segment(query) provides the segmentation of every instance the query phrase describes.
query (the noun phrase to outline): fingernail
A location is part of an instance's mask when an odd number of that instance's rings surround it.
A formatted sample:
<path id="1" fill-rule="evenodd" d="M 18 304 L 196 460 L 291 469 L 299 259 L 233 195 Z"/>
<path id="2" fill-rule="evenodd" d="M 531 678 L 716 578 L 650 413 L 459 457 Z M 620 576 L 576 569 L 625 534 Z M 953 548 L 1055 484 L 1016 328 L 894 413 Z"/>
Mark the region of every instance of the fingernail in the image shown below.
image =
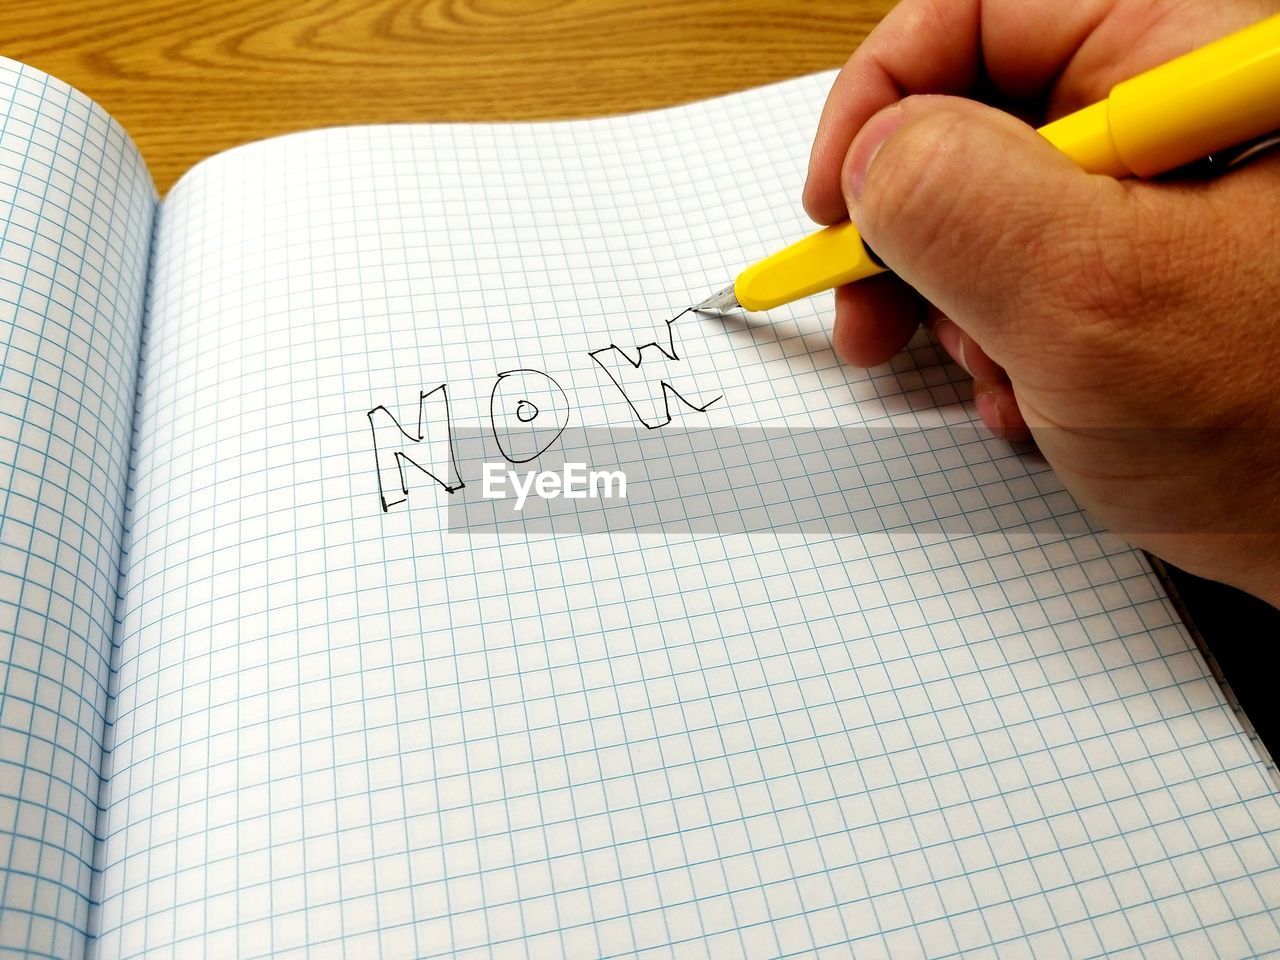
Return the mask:
<path id="1" fill-rule="evenodd" d="M 906 119 L 901 108 L 896 104 L 879 112 L 864 124 L 852 143 L 845 165 L 842 181 L 842 190 L 848 205 L 861 200 L 862 193 L 867 171 L 885 141 Z"/>
<path id="2" fill-rule="evenodd" d="M 947 318 L 941 316 L 932 324 L 934 336 L 952 359 L 972 376 L 973 372 L 967 364 L 965 354 L 965 338 L 960 329 L 954 322 Z"/>
<path id="3" fill-rule="evenodd" d="M 975 390 L 975 404 L 983 421 L 996 437 L 1013 442 L 1024 442 L 1032 440 L 1032 436 L 1021 415 L 1014 395 L 1007 386 L 989 389 L 978 386 Z"/>
<path id="4" fill-rule="evenodd" d="M 1002 435 L 1004 426 L 999 400 L 995 393 L 990 391 L 984 391 L 975 394 L 975 405 L 982 420 L 992 432 L 998 436 Z"/>

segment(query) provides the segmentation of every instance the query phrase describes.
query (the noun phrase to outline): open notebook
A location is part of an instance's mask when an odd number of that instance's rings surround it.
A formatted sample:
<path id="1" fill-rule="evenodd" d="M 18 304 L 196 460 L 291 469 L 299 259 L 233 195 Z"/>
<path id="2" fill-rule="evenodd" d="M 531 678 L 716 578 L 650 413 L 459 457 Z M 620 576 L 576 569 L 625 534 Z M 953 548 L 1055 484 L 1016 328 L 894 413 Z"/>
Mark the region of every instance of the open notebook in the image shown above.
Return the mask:
<path id="1" fill-rule="evenodd" d="M 641 116 L 553 124 L 363 127 L 301 134 L 238 148 L 199 164 L 161 202 L 126 133 L 89 100 L 39 72 L 5 60 L 0 80 L 0 951 L 61 956 L 847 956 L 1025 956 L 1238 957 L 1280 952 L 1280 801 L 1270 772 L 1141 555 L 1089 526 L 1040 460 L 977 434 L 957 375 L 922 338 L 888 370 L 851 370 L 831 354 L 827 300 L 799 303 L 766 322 L 677 316 L 746 263 L 807 230 L 797 202 L 807 147 L 830 75 Z M 736 437 L 761 475 L 786 475 L 805 435 L 837 439 L 802 451 L 810 486 L 768 501 L 764 484 L 707 495 L 699 523 L 661 523 L 694 510 L 680 473 L 634 494 L 660 521 L 627 523 L 609 511 L 599 532 L 557 516 L 484 528 L 456 504 L 487 505 L 462 441 L 486 433 L 512 371 L 577 428 L 642 437 L 646 450 L 731 458 Z M 844 477 L 841 495 L 869 526 L 804 511 L 813 488 Z M 763 502 L 781 529 L 750 521 Z"/>

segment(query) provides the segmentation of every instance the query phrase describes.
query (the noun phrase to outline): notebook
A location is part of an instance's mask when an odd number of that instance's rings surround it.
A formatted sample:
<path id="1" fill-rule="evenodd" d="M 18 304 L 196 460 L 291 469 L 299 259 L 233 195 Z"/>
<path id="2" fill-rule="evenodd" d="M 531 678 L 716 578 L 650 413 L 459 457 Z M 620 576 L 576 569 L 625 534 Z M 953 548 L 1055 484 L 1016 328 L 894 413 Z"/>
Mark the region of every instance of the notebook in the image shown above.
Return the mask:
<path id="1" fill-rule="evenodd" d="M 161 203 L 128 135 L 89 99 L 35 69 L 3 61 L 0 138 L 0 951 L 25 956 L 1244 957 L 1280 953 L 1280 803 L 1273 771 L 1142 555 L 1089 522 L 1035 453 L 990 439 L 979 430 L 959 372 L 923 337 L 890 365 L 865 372 L 839 364 L 830 348 L 831 303 L 816 297 L 763 317 L 710 318 L 682 312 L 748 263 L 809 229 L 798 205 L 807 149 L 830 73 L 652 114 L 563 123 L 354 127 L 298 134 L 232 149 L 191 169 Z M 510 495 L 533 472 L 583 496 Z"/>

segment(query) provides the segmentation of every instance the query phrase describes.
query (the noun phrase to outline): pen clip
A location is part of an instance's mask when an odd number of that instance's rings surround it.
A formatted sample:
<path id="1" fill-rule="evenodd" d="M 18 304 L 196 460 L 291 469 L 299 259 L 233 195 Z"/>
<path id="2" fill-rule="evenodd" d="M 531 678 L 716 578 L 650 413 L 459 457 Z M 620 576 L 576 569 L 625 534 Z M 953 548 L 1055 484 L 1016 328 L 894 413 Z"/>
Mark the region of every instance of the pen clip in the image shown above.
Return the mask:
<path id="1" fill-rule="evenodd" d="M 1211 178 L 1222 175 L 1250 161 L 1280 145 L 1280 131 L 1276 131 L 1224 150 L 1218 151 L 1184 167 L 1178 173 L 1184 176 Z"/>

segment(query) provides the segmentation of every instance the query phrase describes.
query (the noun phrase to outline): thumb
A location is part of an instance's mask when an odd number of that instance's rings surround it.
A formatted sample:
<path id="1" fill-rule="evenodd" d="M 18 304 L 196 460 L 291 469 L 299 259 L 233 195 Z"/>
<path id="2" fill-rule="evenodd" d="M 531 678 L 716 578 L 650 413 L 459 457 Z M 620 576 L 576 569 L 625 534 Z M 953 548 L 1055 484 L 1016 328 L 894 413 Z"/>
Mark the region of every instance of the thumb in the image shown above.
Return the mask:
<path id="1" fill-rule="evenodd" d="M 1084 283 L 1098 296 L 1097 283 L 1081 274 L 1099 261 L 1100 218 L 1123 220 L 1124 190 L 1115 180 L 1087 174 L 1021 121 L 982 104 L 950 97 L 917 95 L 881 111 L 864 125 L 850 148 L 842 174 L 842 185 L 851 216 L 873 251 L 904 280 L 975 338 L 992 358 L 1008 368 L 1028 347 L 1040 352 L 1070 332 L 1069 320 L 1080 305 L 1070 303 L 1073 284 Z"/>

